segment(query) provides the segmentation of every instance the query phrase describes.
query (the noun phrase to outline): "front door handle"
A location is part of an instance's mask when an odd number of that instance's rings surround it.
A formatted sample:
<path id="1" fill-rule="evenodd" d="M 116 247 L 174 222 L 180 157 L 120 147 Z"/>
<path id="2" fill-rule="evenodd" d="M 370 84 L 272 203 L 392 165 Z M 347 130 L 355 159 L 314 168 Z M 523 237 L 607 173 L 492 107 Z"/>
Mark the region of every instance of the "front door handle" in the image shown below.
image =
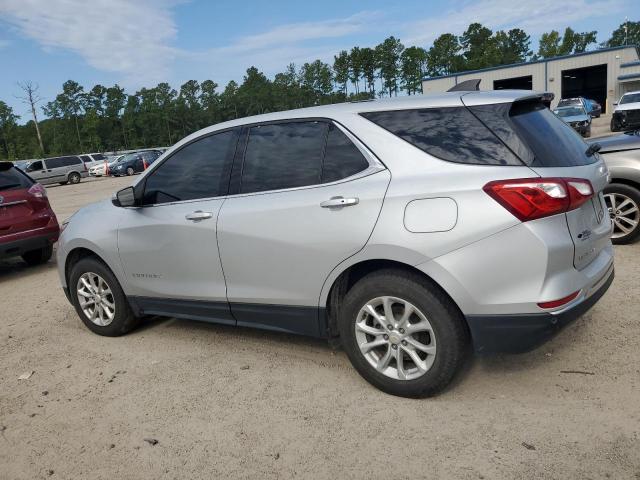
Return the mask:
<path id="1" fill-rule="evenodd" d="M 321 202 L 320 206 L 323 208 L 339 208 L 356 205 L 359 203 L 359 199 L 356 197 L 349 198 L 345 198 L 341 196 L 336 196 L 328 200 Z"/>
<path id="2" fill-rule="evenodd" d="M 212 218 L 213 216 L 213 212 L 196 211 L 185 215 L 185 219 L 192 221 L 199 221 Z"/>

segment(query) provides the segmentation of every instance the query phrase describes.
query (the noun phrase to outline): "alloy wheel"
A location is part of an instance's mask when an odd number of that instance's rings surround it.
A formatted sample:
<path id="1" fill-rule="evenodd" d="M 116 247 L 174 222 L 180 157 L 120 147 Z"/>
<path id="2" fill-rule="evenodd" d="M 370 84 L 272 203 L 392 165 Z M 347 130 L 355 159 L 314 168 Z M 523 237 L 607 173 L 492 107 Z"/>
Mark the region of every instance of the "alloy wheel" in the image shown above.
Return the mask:
<path id="1" fill-rule="evenodd" d="M 115 314 L 115 301 L 111 289 L 104 279 L 97 274 L 90 272 L 86 272 L 78 278 L 77 287 L 77 296 L 80 307 L 86 317 L 93 323 L 99 326 L 107 326 L 113 321 Z"/>
<path id="2" fill-rule="evenodd" d="M 428 319 L 416 306 L 405 300 L 397 297 L 383 296 L 368 301 L 359 311 L 355 324 L 355 335 L 360 351 L 370 365 L 385 376 L 398 380 L 413 380 L 425 374 L 432 367 L 436 353 L 436 338 L 432 327 Z"/>
<path id="3" fill-rule="evenodd" d="M 619 238 L 624 237 L 630 234 L 637 228 L 640 221 L 640 209 L 637 203 L 629 197 L 620 193 L 606 193 L 604 197 L 611 219 L 614 225 L 614 230 L 611 238 Z"/>

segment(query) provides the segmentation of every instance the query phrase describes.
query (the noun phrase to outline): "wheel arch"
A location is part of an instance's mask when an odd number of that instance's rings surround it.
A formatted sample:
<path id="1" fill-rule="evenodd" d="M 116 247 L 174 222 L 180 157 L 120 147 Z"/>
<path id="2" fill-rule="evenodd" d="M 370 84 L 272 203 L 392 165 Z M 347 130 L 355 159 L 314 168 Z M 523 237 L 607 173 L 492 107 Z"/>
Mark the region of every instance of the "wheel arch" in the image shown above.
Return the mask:
<path id="1" fill-rule="evenodd" d="M 65 258 L 64 271 L 64 275 L 67 286 L 69 286 L 69 278 L 70 272 L 74 264 L 84 258 L 91 257 L 99 261 L 114 274 L 117 279 L 117 275 L 105 260 L 98 254 L 95 251 L 83 246 L 72 248 Z"/>
<path id="2" fill-rule="evenodd" d="M 610 183 L 606 186 L 608 187 L 614 184 L 622 184 L 637 189 L 640 193 L 640 182 L 637 182 L 633 180 L 627 178 L 617 177 L 612 177 Z"/>
<path id="3" fill-rule="evenodd" d="M 337 319 L 338 313 L 342 300 L 348 291 L 361 279 L 368 274 L 376 271 L 390 269 L 405 271 L 417 276 L 444 294 L 460 312 L 463 317 L 460 307 L 450 294 L 433 278 L 412 264 L 396 259 L 374 258 L 368 258 L 346 265 L 339 273 L 335 272 L 330 287 L 326 288 L 326 296 L 322 297 L 320 306 L 324 308 L 326 313 L 326 326 L 329 337 L 338 337 Z"/>

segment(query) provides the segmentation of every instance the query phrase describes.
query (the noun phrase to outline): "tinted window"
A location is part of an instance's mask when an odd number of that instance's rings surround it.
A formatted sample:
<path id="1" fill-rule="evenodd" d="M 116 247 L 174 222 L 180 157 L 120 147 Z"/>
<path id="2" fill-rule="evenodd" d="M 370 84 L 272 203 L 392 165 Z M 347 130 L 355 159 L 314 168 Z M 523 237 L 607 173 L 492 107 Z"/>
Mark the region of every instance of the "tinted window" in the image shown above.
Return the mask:
<path id="1" fill-rule="evenodd" d="M 328 133 L 322 172 L 322 182 L 324 183 L 336 181 L 353 175 L 365 169 L 369 166 L 367 161 L 361 152 L 339 128 L 331 124 Z"/>
<path id="2" fill-rule="evenodd" d="M 107 158 L 103 155 L 99 153 L 95 154 L 92 154 L 93 159 L 96 161 L 101 161 L 106 159 Z"/>
<path id="3" fill-rule="evenodd" d="M 0 167 L 0 191 L 7 190 L 11 190 L 29 188 L 33 183 L 28 177 L 15 167 L 11 167 L 7 170 L 5 164 Z"/>
<path id="4" fill-rule="evenodd" d="M 321 168 L 323 148 L 327 130 L 327 124 L 323 122 L 293 122 L 289 123 L 257 126 L 250 129 L 245 155 L 242 174 L 241 192 L 245 193 L 298 187 L 316 184 L 321 182 Z"/>
<path id="5" fill-rule="evenodd" d="M 472 164 L 513 165 L 522 165 L 522 162 L 465 107 L 450 107 L 426 109 L 376 112 L 362 113 L 363 116 L 420 149 L 441 159 L 454 162 Z"/>
<path id="6" fill-rule="evenodd" d="M 548 109 L 541 102 L 517 102 L 512 104 L 500 104 L 471 107 L 472 111 L 512 150 L 521 158 L 526 165 L 537 167 L 558 167 L 584 165 L 597 161 L 596 155 L 589 157 L 585 154 L 588 147 L 576 132 Z"/>
<path id="7" fill-rule="evenodd" d="M 31 163 L 30 163 L 28 167 L 27 168 L 27 172 L 38 171 L 42 170 L 44 169 L 42 161 L 36 161 Z"/>
<path id="8" fill-rule="evenodd" d="M 79 157 L 81 158 L 83 162 L 88 163 L 86 162 L 90 162 L 93 160 L 88 156 L 86 155 L 83 155 Z"/>
<path id="9" fill-rule="evenodd" d="M 48 169 L 68 166 L 76 165 L 81 162 L 79 157 L 71 156 L 65 157 L 59 157 L 47 159 L 45 161 Z"/>
<path id="10" fill-rule="evenodd" d="M 237 135 L 236 131 L 228 131 L 200 139 L 182 148 L 172 155 L 150 174 L 146 181 L 144 204 L 153 204 L 220 196 L 227 194 L 229 172 L 231 159 L 235 150 Z"/>

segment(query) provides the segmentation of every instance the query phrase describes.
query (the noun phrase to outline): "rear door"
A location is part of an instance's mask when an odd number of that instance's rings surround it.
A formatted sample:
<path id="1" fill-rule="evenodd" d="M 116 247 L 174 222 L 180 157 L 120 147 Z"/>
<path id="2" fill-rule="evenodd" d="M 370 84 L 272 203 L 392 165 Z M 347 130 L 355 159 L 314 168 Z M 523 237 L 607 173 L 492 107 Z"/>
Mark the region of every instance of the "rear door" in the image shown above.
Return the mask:
<path id="1" fill-rule="evenodd" d="M 228 198 L 222 206 L 218 227 L 218 242 L 227 285 L 227 295 L 234 315 L 239 324 L 312 335 L 319 335 L 318 310 L 318 300 L 323 283 L 334 267 L 364 247 L 375 225 L 390 178 L 389 172 L 362 146 L 358 147 L 349 133 L 329 122 L 304 120 L 252 126 L 247 129 L 244 161 L 237 183 L 237 194 Z M 235 163 L 233 177 L 240 173 Z"/>
<path id="2" fill-rule="evenodd" d="M 38 214 L 48 205 L 46 199 L 32 195 L 28 191 L 34 183 L 29 177 L 14 167 L 7 168 L 10 164 L 0 164 L 0 242 L 9 235 L 39 228 L 46 226 L 51 217 Z"/>
<path id="3" fill-rule="evenodd" d="M 579 208 L 566 213 L 567 225 L 574 244 L 574 266 L 579 270 L 584 268 L 596 259 L 601 250 L 610 244 L 611 223 L 604 203 L 603 190 L 608 181 L 608 171 L 599 155 L 588 152 L 589 145 L 572 129 L 537 101 L 526 101 L 507 104 L 473 106 L 469 108 L 477 116 L 538 175 L 542 177 L 557 177 L 586 179 L 591 183 L 594 193 L 593 197 Z"/>
<path id="4" fill-rule="evenodd" d="M 30 163 L 26 169 L 26 173 L 27 173 L 36 181 L 44 185 L 51 183 L 55 183 L 51 179 L 52 174 L 50 169 L 48 169 L 44 161 L 39 160 Z"/>

